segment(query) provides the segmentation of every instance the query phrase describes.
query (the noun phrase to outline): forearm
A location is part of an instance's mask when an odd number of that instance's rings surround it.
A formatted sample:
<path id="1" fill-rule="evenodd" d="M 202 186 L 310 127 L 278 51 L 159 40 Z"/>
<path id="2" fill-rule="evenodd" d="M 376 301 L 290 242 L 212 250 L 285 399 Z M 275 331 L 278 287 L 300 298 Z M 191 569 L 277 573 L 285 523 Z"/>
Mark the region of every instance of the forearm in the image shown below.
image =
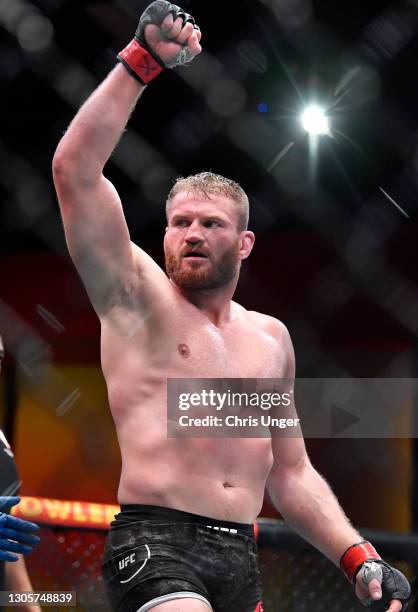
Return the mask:
<path id="1" fill-rule="evenodd" d="M 20 554 L 17 562 L 5 562 L 5 584 L 6 590 L 15 592 L 30 591 L 34 591 L 29 577 L 27 571 L 24 559 Z M 25 612 L 40 612 L 41 610 L 40 606 L 27 604 L 28 605 L 22 606 Z"/>
<path id="2" fill-rule="evenodd" d="M 54 157 L 53 170 L 56 184 L 60 184 L 62 190 L 67 186 L 79 186 L 81 182 L 88 186 L 95 186 L 102 177 L 103 167 L 111 155 L 145 86 L 141 83 L 148 83 L 166 67 L 180 66 L 189 62 L 201 52 L 199 27 L 195 26 L 194 19 L 177 6 L 167 2 L 152 2 L 141 16 L 134 38 L 121 52 L 117 57 L 123 64 L 118 64 L 99 87 L 92 94 L 78 112 L 60 143 Z"/>
<path id="3" fill-rule="evenodd" d="M 333 562 L 338 565 L 342 554 L 353 544 L 359 542 L 362 538 L 349 522 L 331 489 L 327 483 L 306 459 L 296 467 L 286 470 L 277 470 L 271 474 L 268 483 L 268 490 L 272 501 L 290 527 L 324 554 Z"/>
<path id="4" fill-rule="evenodd" d="M 59 144 L 54 159 L 54 174 L 60 174 L 67 173 L 78 180 L 94 180 L 100 178 L 104 166 L 111 155 L 123 132 L 138 99 L 145 87 L 132 77 L 120 63 L 110 73 L 100 86 L 92 94 L 80 109 Z"/>

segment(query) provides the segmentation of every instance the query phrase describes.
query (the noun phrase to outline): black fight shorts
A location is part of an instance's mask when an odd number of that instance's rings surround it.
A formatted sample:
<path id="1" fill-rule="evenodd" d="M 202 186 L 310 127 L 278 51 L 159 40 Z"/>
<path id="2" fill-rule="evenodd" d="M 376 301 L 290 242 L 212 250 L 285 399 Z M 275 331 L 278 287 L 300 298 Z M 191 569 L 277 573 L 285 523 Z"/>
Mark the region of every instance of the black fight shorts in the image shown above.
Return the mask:
<path id="1" fill-rule="evenodd" d="M 146 612 L 159 604 L 176 599 L 191 597 L 207 604 L 208 609 L 217 612 L 262 612 L 260 576 L 257 561 L 257 548 L 252 525 L 221 521 L 181 511 L 154 506 L 138 505 L 123 505 L 111 526 L 107 540 L 104 557 L 103 574 L 108 598 L 114 612 Z"/>

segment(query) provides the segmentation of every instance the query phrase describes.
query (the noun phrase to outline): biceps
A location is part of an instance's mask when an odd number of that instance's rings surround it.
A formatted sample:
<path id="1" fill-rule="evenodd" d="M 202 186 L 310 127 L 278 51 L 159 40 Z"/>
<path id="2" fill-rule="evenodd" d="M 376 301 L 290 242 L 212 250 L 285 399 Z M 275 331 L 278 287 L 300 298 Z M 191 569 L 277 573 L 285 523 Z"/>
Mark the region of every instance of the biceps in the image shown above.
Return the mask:
<path id="1" fill-rule="evenodd" d="M 129 234 L 120 200 L 114 186 L 103 176 L 98 183 L 91 186 L 75 187 L 70 184 L 57 186 L 60 205 L 69 252 L 85 285 L 94 306 L 102 310 L 111 298 L 129 284 L 129 276 L 133 274 L 133 259 Z"/>

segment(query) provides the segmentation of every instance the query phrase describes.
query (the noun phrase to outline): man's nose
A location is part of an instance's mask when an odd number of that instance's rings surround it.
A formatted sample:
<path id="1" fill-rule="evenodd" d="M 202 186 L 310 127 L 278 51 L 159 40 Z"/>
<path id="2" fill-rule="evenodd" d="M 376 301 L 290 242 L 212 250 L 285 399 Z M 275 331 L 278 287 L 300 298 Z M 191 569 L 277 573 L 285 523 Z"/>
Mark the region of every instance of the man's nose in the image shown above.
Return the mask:
<path id="1" fill-rule="evenodd" d="M 198 221 L 194 221 L 189 227 L 186 234 L 185 238 L 186 242 L 193 244 L 201 242 L 204 240 L 204 234 L 202 226 L 200 225 Z"/>

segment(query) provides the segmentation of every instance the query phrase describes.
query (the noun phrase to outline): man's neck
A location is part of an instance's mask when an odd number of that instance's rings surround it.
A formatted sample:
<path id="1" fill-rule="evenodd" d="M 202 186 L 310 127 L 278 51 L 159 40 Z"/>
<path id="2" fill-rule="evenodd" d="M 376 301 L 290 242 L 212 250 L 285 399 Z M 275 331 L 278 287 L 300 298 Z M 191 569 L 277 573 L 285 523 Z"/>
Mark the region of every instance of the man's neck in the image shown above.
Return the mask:
<path id="1" fill-rule="evenodd" d="M 192 290 L 181 288 L 176 285 L 174 285 L 178 292 L 189 302 L 201 311 L 215 326 L 219 327 L 224 324 L 230 322 L 234 317 L 232 303 L 232 298 L 235 292 L 236 281 L 224 287 L 210 290 Z"/>

